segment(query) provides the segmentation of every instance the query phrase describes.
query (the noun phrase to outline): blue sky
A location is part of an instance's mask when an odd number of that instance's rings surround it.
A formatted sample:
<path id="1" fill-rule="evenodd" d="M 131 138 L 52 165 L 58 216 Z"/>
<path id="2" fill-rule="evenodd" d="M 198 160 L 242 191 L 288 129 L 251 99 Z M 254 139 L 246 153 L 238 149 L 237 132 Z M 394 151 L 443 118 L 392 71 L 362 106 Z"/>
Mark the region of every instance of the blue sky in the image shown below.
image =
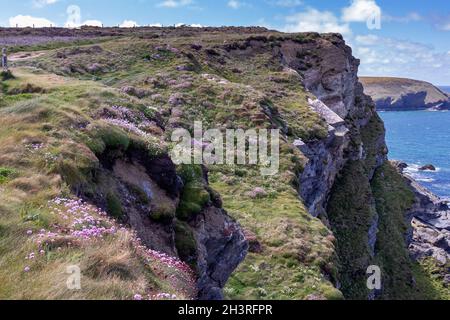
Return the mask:
<path id="1" fill-rule="evenodd" d="M 361 62 L 360 75 L 371 75 L 409 77 L 428 81 L 442 85 L 450 85 L 450 0 L 269 0 L 217 0 L 213 1 L 199 0 L 25 0 L 21 1 L 1 0 L 0 25 L 4 26 L 27 25 L 53 25 L 75 27 L 82 24 L 131 26 L 136 25 L 162 25 L 187 24 L 209 26 L 234 25 L 257 25 L 288 32 L 316 31 L 321 32 L 341 32 Z"/>

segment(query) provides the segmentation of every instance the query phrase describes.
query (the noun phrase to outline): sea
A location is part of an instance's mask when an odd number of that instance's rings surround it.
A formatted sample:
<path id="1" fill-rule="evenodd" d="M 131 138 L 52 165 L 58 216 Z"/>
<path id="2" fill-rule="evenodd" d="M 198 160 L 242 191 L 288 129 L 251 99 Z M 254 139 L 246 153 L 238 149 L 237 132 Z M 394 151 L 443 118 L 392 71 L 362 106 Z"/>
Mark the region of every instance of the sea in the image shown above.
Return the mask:
<path id="1" fill-rule="evenodd" d="M 392 160 L 400 160 L 407 163 L 409 167 L 406 171 L 421 184 L 434 193 L 444 199 L 450 200 L 450 111 L 391 111 L 389 112 L 379 112 L 380 116 L 384 120 L 387 133 L 387 143 L 390 151 L 388 156 Z M 428 164 L 432 164 L 438 169 L 435 171 L 420 171 L 419 168 Z"/>
<path id="2" fill-rule="evenodd" d="M 450 86 L 439 86 L 439 88 L 443 91 L 447 93 L 450 93 Z"/>

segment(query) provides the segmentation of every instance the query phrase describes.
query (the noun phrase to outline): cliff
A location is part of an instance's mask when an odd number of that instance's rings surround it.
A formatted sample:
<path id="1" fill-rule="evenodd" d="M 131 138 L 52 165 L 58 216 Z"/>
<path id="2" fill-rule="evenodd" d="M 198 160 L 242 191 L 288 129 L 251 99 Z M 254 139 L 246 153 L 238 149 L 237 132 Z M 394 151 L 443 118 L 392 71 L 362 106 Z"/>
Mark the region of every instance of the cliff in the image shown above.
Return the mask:
<path id="1" fill-rule="evenodd" d="M 450 108 L 449 95 L 442 90 L 429 83 L 422 81 L 401 78 L 371 77 L 361 77 L 360 79 L 364 87 L 365 93 L 372 97 L 376 104 L 377 109 L 381 111 L 421 110 L 428 109 L 444 110 Z"/>
<path id="2" fill-rule="evenodd" d="M 156 28 L 88 30 L 87 38 L 80 38 L 83 30 L 65 35 L 64 41 L 54 43 L 36 30 L 21 49 L 25 51 L 11 56 L 13 77 L 2 80 L 1 112 L 0 158 L 1 236 L 5 244 L 2 249 L 14 263 L 1 262 L 2 297 L 57 298 L 69 297 L 129 299 L 135 297 L 220 299 L 357 299 L 444 298 L 448 292 L 441 280 L 432 275 L 436 267 L 445 276 L 445 267 L 432 256 L 410 255 L 408 233 L 415 196 L 408 183 L 388 161 L 384 126 L 370 97 L 365 95 L 357 74 L 359 62 L 339 34 L 285 34 L 258 28 Z M 224 129 L 279 128 L 281 133 L 279 172 L 273 176 L 262 176 L 257 166 L 191 165 L 176 166 L 170 156 L 170 135 L 175 128 L 193 129 L 193 122 L 202 119 L 204 127 Z M 66 290 L 63 275 L 51 283 L 52 295 L 45 288 L 56 267 L 63 269 L 68 263 L 80 266 L 84 289 L 77 291 Z M 383 289 L 371 292 L 366 285 L 366 270 L 369 265 L 378 265 L 382 269 Z M 82 208 L 67 206 L 60 199 L 84 199 Z M 14 33 L 1 38 L 11 43 L 24 40 Z M 36 279 L 26 296 L 23 289 L 32 275 Z M 39 259 L 23 260 L 22 256 L 41 251 Z M 58 204 L 49 206 L 46 202 L 56 197 Z M 79 232 L 96 235 L 79 238 Z M 78 220 L 86 213 L 93 218 Z M 104 230 L 93 227 L 105 224 Z"/>

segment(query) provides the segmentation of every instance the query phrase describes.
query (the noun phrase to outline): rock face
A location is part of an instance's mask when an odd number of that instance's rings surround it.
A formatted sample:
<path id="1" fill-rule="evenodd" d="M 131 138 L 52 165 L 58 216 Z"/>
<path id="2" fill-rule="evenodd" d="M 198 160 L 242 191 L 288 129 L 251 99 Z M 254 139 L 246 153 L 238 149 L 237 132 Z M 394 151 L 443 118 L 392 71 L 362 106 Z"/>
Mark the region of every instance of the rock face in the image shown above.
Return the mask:
<path id="1" fill-rule="evenodd" d="M 351 48 L 347 46 L 340 35 L 330 34 L 328 41 L 319 41 L 312 44 L 301 44 L 285 43 L 281 50 L 284 62 L 292 69 L 297 69 L 303 76 L 303 82 L 306 89 L 316 96 L 317 100 L 309 100 L 310 107 L 318 113 L 328 124 L 328 136 L 322 140 L 311 141 L 306 144 L 302 141 L 296 141 L 296 145 L 309 160 L 300 177 L 301 185 L 299 192 L 308 207 L 311 214 L 315 216 L 322 214 L 326 215 L 325 208 L 337 175 L 349 160 L 360 160 L 366 158 L 369 152 L 361 139 L 361 132 L 369 123 L 373 117 L 377 117 L 375 113 L 373 103 L 369 97 L 365 95 L 357 76 L 359 64 L 359 60 L 353 57 Z M 377 158 L 368 175 L 372 176 L 375 169 L 383 163 L 386 158 L 387 150 L 384 139 L 384 130 L 376 138 L 371 147 L 376 149 L 372 152 Z M 311 62 L 311 67 L 302 72 L 298 53 L 307 50 L 315 50 L 318 63 Z"/>
<path id="2" fill-rule="evenodd" d="M 429 109 L 436 110 L 445 110 L 450 108 L 450 99 L 447 93 L 429 83 L 415 80 L 399 78 L 387 78 L 365 77 L 359 78 L 364 86 L 365 93 L 371 96 L 375 102 L 378 110 L 383 111 L 419 110 Z"/>
<path id="3" fill-rule="evenodd" d="M 159 251 L 186 261 L 197 273 L 198 298 L 208 300 L 223 299 L 222 290 L 232 272 L 246 256 L 248 249 L 248 243 L 243 231 L 238 223 L 229 216 L 226 211 L 222 209 L 220 200 L 213 197 L 204 205 L 201 211 L 186 218 L 177 217 L 176 212 L 181 203 L 181 198 L 185 187 L 182 178 L 177 174 L 175 165 L 166 153 L 152 158 L 136 149 L 130 149 L 125 152 L 118 150 L 108 150 L 100 159 L 100 167 L 96 174 L 99 181 L 107 181 L 107 183 L 99 183 L 96 187 L 95 195 L 88 196 L 101 207 L 108 208 L 110 200 L 106 190 L 114 190 L 121 210 L 116 218 L 129 225 L 136 231 L 138 236 L 148 248 Z M 203 177 L 199 183 L 207 188 L 207 173 L 203 172 Z"/>
<path id="4" fill-rule="evenodd" d="M 402 174 L 415 195 L 415 202 L 412 208 L 407 212 L 408 222 L 411 226 L 408 237 L 409 250 L 413 258 L 417 260 L 427 257 L 432 257 L 442 265 L 445 266 L 450 258 L 450 209 L 447 203 L 443 201 L 421 186 L 406 174 Z M 399 172 L 403 173 L 402 169 L 398 168 Z"/>
<path id="5" fill-rule="evenodd" d="M 197 264 L 200 275 L 198 282 L 199 293 L 198 298 L 204 300 L 216 300 L 223 299 L 222 289 L 225 285 L 229 277 L 234 270 L 244 259 L 247 253 L 248 247 L 247 241 L 240 227 L 234 220 L 229 217 L 223 209 L 211 206 L 203 210 L 190 224 L 193 230 L 198 246 L 198 253 Z"/>

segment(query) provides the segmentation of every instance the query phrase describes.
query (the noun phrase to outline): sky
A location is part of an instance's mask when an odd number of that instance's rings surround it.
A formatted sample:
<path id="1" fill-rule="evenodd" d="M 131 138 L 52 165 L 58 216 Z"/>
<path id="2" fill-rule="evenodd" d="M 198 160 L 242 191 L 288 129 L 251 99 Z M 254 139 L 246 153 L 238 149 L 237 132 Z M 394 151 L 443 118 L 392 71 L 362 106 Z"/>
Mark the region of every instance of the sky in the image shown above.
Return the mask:
<path id="1" fill-rule="evenodd" d="M 149 25 L 162 26 L 186 24 L 194 26 L 262 26 L 272 29 L 287 32 L 304 32 L 309 31 L 342 33 L 348 44 L 352 47 L 354 55 L 361 60 L 360 75 L 404 77 L 428 81 L 438 85 L 450 85 L 450 0 L 213 0 L 44 0 L 0 0 L 0 26 L 56 26 L 77 27 L 81 25 L 103 25 L 108 26 L 119 25 L 126 27 Z"/>

